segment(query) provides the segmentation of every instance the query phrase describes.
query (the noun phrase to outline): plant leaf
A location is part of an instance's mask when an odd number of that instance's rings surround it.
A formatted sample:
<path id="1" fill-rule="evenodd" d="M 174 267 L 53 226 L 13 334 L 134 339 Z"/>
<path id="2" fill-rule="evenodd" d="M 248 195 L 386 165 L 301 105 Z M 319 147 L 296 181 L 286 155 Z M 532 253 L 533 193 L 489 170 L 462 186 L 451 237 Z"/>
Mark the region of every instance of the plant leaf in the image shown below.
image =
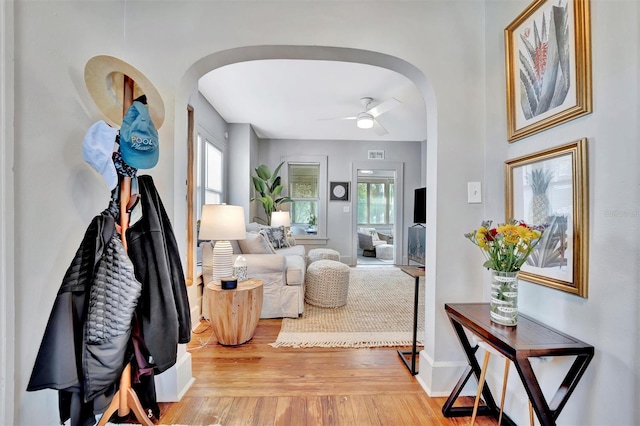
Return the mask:
<path id="1" fill-rule="evenodd" d="M 274 180 L 269 189 L 271 193 L 273 193 L 275 196 L 275 192 L 278 186 L 281 186 L 281 178 L 280 176 L 276 176 Z M 281 189 L 282 191 L 282 188 Z"/>
<path id="2" fill-rule="evenodd" d="M 252 178 L 254 187 L 257 192 L 259 192 L 261 196 L 264 196 L 266 187 L 264 181 L 257 177 L 253 176 Z"/>
<path id="3" fill-rule="evenodd" d="M 255 169 L 256 173 L 262 180 L 267 181 L 271 178 L 271 173 L 269 169 L 266 165 L 262 164 Z"/>
<path id="4" fill-rule="evenodd" d="M 273 173 L 273 176 L 278 176 L 279 172 L 281 168 L 284 164 L 284 161 L 280 163 L 276 168 Z"/>
<path id="5" fill-rule="evenodd" d="M 283 189 L 283 185 L 276 185 L 271 191 L 271 195 L 275 197 L 275 196 L 280 195 Z"/>

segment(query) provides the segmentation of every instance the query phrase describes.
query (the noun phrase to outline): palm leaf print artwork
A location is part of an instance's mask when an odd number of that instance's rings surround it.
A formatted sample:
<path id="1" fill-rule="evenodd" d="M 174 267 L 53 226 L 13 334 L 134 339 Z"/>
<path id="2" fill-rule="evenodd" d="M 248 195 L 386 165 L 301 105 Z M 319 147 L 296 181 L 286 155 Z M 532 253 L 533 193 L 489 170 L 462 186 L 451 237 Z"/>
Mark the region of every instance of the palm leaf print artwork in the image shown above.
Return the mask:
<path id="1" fill-rule="evenodd" d="M 563 104 L 570 89 L 570 61 L 568 7 L 566 2 L 561 0 L 557 6 L 553 6 L 543 13 L 541 19 L 533 21 L 532 26 L 525 27 L 519 36 L 523 46 L 519 49 L 520 71 L 520 101 L 522 112 L 527 120 L 535 117 Z"/>

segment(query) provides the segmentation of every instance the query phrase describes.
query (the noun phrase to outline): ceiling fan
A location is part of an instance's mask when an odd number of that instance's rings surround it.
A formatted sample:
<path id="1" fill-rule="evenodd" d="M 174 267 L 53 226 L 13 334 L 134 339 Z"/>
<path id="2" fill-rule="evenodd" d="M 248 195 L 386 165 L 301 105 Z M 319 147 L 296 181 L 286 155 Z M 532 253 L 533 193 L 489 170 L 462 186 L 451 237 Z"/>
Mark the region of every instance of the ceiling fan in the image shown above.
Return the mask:
<path id="1" fill-rule="evenodd" d="M 360 100 L 364 110 L 355 116 L 335 118 L 327 120 L 356 120 L 357 127 L 363 129 L 372 129 L 380 136 L 388 134 L 388 132 L 379 122 L 376 118 L 388 111 L 402 104 L 399 100 L 392 98 L 373 107 L 370 106 L 374 99 L 370 97 L 363 97 Z"/>

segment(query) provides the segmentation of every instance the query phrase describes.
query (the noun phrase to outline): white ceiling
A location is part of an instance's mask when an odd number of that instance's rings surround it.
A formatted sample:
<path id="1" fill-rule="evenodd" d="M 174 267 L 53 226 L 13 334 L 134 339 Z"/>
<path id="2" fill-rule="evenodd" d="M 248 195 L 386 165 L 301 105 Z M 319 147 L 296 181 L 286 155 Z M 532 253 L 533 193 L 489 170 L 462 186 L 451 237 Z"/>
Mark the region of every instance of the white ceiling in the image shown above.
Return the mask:
<path id="1" fill-rule="evenodd" d="M 358 140 L 410 141 L 422 141 L 426 139 L 426 112 L 423 98 L 413 83 L 405 77 L 388 69 L 361 64 L 346 62 L 307 60 L 260 60 L 233 64 L 211 71 L 199 80 L 199 90 L 228 123 L 251 123 L 259 138 L 272 139 Z M 362 97 L 373 97 L 372 107 L 391 98 L 399 100 L 401 105 L 379 116 L 377 120 L 389 133 L 383 136 L 377 135 L 373 129 L 358 129 L 355 120 L 325 120 L 331 118 L 355 116 L 364 109 L 360 101 Z"/>

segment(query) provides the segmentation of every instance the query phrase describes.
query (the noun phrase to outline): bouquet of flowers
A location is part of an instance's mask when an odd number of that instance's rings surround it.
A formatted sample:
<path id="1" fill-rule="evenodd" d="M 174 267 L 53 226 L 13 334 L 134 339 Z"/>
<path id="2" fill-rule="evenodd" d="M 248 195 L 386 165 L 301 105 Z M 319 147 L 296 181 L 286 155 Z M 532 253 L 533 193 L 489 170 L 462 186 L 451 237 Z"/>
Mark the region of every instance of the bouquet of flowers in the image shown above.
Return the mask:
<path id="1" fill-rule="evenodd" d="M 492 228 L 492 221 L 483 221 L 478 229 L 465 234 L 465 237 L 478 246 L 487 260 L 482 266 L 496 271 L 507 272 L 515 272 L 519 270 L 540 240 L 545 228 L 545 225 L 535 226 L 528 225 L 521 221 L 512 220 Z"/>

